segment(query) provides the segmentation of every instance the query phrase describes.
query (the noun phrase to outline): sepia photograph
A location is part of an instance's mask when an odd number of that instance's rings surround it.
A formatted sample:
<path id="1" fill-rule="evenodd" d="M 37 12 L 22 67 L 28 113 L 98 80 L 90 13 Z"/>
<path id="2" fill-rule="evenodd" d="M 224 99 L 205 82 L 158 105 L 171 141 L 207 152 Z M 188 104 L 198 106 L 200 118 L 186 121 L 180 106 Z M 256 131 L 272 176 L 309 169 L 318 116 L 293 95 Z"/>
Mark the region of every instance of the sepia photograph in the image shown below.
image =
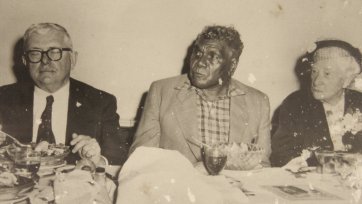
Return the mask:
<path id="1" fill-rule="evenodd" d="M 198 204 L 280 204 L 299 203 L 358 204 L 362 201 L 362 0 L 308 0 L 300 1 L 278 0 L 92 0 L 0 0 L 0 204 Z"/>

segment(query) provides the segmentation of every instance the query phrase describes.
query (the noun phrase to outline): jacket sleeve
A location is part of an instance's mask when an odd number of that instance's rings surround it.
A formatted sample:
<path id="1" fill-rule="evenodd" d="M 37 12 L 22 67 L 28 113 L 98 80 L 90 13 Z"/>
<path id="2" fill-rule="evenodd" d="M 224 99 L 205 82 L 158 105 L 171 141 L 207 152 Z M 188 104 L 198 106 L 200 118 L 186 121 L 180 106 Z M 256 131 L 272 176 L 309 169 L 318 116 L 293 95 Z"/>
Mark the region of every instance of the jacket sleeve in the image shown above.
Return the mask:
<path id="1" fill-rule="evenodd" d="M 270 127 L 270 108 L 268 96 L 264 95 L 261 101 L 260 124 L 258 130 L 258 143 L 265 151 L 262 160 L 262 165 L 265 166 L 270 166 L 270 163 L 269 158 L 271 150 Z"/>
<path id="2" fill-rule="evenodd" d="M 279 107 L 279 122 L 278 127 L 275 133 L 272 137 L 271 143 L 272 151 L 270 159 L 272 166 L 276 166 L 280 167 L 285 165 L 292 159 L 300 155 L 298 152 L 301 152 L 302 148 L 299 144 L 303 144 L 303 142 L 297 139 L 301 138 L 298 132 L 296 125 L 297 121 L 296 122 L 294 111 L 290 110 L 293 109 L 285 102 Z"/>
<path id="3" fill-rule="evenodd" d="M 108 101 L 103 108 L 102 112 L 101 125 L 101 139 L 100 137 L 101 154 L 107 158 L 110 164 L 123 164 L 127 158 L 128 148 L 129 146 L 127 142 L 128 136 L 128 130 L 119 126 L 119 116 L 116 111 L 117 107 L 116 98 L 112 95 Z"/>
<path id="4" fill-rule="evenodd" d="M 147 96 L 142 116 L 138 127 L 135 136 L 133 143 L 131 146 L 129 153 L 130 154 L 138 147 L 140 146 L 159 147 L 160 137 L 160 105 L 161 95 L 160 90 L 157 85 L 157 83 L 152 83 Z"/>

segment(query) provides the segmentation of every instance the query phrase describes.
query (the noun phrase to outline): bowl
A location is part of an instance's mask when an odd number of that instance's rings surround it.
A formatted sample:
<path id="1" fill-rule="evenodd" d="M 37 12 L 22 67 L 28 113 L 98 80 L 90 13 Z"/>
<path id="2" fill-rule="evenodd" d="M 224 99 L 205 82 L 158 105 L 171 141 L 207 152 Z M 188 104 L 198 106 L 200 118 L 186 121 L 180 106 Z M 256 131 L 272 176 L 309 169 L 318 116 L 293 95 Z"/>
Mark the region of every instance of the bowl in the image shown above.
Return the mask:
<path id="1" fill-rule="evenodd" d="M 65 163 L 65 158 L 69 155 L 70 151 L 70 150 L 69 146 L 66 146 L 62 144 L 56 145 L 53 144 L 48 146 L 50 150 L 56 150 L 50 153 L 48 152 L 41 152 L 41 166 L 53 166 L 60 165 Z"/>
<path id="2" fill-rule="evenodd" d="M 40 166 L 53 166 L 60 165 L 65 163 L 65 158 L 69 155 L 70 151 L 70 150 L 69 146 L 66 146 L 62 144 L 50 144 L 47 151 L 41 151 L 41 159 L 40 157 L 41 162 Z M 20 148 L 14 144 L 11 144 L 7 146 L 6 151 L 8 156 L 13 160 L 14 160 L 16 152 L 21 150 L 21 148 Z M 33 144 L 30 145 L 34 148 L 35 148 Z"/>
<path id="3" fill-rule="evenodd" d="M 0 201 L 11 201 L 20 199 L 26 197 L 33 189 L 35 185 L 35 184 L 34 180 L 29 178 L 23 177 L 18 177 L 18 184 L 12 187 L 0 187 Z"/>
<path id="4" fill-rule="evenodd" d="M 265 150 L 256 144 L 235 143 L 231 143 L 230 145 L 229 143 L 229 149 L 227 157 L 228 157 L 225 168 L 227 170 L 251 170 L 256 168 L 261 165 L 260 164 Z"/>

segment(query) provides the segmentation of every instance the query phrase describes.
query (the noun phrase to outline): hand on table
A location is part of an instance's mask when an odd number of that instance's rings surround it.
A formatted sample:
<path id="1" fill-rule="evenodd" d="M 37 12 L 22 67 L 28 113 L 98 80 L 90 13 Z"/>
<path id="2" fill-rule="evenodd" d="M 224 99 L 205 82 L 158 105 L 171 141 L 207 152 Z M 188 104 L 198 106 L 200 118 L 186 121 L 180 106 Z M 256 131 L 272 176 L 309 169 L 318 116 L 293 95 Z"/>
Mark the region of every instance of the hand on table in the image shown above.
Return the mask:
<path id="1" fill-rule="evenodd" d="M 74 153 L 78 152 L 81 158 L 87 158 L 89 159 L 96 164 L 99 162 L 101 156 L 100 152 L 101 152 L 100 146 L 96 140 L 97 139 L 92 138 L 89 136 L 83 135 L 79 135 L 75 133 L 73 133 L 72 137 L 73 137 L 72 141 L 70 143 L 73 147 L 72 152 Z"/>

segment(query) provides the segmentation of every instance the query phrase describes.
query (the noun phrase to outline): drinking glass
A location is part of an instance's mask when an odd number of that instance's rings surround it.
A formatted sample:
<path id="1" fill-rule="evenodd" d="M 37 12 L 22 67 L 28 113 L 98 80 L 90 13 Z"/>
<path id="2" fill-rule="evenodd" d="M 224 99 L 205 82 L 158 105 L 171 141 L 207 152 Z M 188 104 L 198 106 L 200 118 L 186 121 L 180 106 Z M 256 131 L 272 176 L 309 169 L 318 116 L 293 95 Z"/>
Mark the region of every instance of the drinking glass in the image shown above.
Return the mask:
<path id="1" fill-rule="evenodd" d="M 25 147 L 21 147 L 15 152 L 14 163 L 15 174 L 21 176 L 31 178 L 35 176 L 39 169 L 41 160 L 41 156 L 40 152 L 34 151 L 30 145 Z"/>
<path id="2" fill-rule="evenodd" d="M 203 161 L 206 169 L 210 175 L 217 175 L 221 172 L 224 167 L 226 163 L 227 159 L 226 145 L 222 144 L 216 144 L 218 145 L 207 146 L 203 146 L 202 153 L 203 151 Z"/>
<path id="3" fill-rule="evenodd" d="M 321 172 L 322 174 L 327 173 L 335 173 L 335 163 L 336 165 L 335 156 L 335 152 L 331 151 L 323 150 L 318 150 L 320 151 L 315 151 L 315 154 L 318 161 L 321 167 Z"/>

